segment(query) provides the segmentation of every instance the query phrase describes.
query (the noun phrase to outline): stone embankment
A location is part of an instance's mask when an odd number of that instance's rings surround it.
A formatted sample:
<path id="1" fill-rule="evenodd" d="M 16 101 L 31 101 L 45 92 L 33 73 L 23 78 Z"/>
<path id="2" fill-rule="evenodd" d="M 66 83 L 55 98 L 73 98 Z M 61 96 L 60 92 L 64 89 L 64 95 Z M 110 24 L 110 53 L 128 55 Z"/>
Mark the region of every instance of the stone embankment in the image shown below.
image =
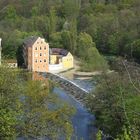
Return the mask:
<path id="1" fill-rule="evenodd" d="M 66 92 L 70 94 L 68 95 L 70 95 L 78 101 L 83 105 L 85 104 L 86 98 L 86 97 L 89 92 L 76 84 L 73 82 L 59 75 L 50 73 L 46 73 L 48 74 L 45 74 L 45 77 L 55 82 L 56 84 L 57 82 L 60 86 L 61 87 L 66 91 L 68 91 Z"/>

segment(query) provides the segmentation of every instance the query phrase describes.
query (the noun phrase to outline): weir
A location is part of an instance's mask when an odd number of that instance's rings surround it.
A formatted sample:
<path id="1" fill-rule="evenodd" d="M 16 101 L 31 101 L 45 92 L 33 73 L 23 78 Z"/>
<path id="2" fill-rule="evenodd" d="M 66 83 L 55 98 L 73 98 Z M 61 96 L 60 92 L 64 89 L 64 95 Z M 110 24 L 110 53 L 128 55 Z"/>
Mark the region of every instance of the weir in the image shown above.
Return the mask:
<path id="1" fill-rule="evenodd" d="M 70 95 L 78 101 L 83 105 L 84 105 L 86 101 L 86 97 L 89 92 L 81 87 L 75 83 L 57 74 L 51 73 L 43 73 L 43 77 L 44 76 L 49 79 L 55 82 L 56 83 L 58 83 L 63 89 L 69 93 L 69 95 Z"/>

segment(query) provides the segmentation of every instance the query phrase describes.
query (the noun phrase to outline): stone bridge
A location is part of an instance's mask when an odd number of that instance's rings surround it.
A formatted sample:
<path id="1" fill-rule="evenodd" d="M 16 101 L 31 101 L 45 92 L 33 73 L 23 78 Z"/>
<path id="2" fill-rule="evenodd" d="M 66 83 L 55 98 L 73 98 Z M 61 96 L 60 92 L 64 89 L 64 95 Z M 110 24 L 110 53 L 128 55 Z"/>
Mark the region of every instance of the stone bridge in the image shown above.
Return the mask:
<path id="1" fill-rule="evenodd" d="M 86 100 L 86 96 L 89 92 L 82 88 L 78 85 L 71 81 L 59 75 L 50 73 L 46 73 L 42 75 L 56 83 L 58 83 L 62 89 L 63 88 L 66 92 L 67 90 L 67 93 L 78 101 L 83 105 L 85 104 Z"/>

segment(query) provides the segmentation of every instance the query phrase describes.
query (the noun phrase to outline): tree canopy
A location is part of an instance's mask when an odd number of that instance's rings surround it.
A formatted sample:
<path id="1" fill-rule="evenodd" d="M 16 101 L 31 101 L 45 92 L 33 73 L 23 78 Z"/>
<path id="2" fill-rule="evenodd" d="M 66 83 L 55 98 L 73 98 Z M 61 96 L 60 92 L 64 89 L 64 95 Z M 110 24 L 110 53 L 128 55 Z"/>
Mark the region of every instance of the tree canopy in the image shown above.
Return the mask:
<path id="1" fill-rule="evenodd" d="M 3 67 L 0 67 L 0 103 L 0 139 L 15 139 L 15 137 L 25 137 L 29 138 L 47 137 L 47 138 L 56 140 L 61 137 L 65 137 L 63 138 L 68 139 L 72 136 L 73 130 L 70 118 L 74 111 L 69 105 L 64 102 L 60 101 L 58 97 L 53 94 L 52 95 L 51 86 L 48 81 L 33 81 L 29 78 L 29 74 L 26 73 L 22 71 L 18 70 L 7 69 Z"/>

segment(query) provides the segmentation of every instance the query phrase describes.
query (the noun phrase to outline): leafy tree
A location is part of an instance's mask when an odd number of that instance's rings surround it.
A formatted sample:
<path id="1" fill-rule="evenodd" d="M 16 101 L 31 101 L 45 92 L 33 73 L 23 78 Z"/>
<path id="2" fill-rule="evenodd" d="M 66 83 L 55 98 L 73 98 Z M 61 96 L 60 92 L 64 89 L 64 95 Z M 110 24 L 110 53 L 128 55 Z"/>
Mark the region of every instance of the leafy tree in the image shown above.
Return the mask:
<path id="1" fill-rule="evenodd" d="M 57 19 L 56 13 L 54 9 L 51 9 L 49 14 L 48 23 L 48 34 L 49 36 L 56 31 L 56 25 L 57 21 L 56 23 Z"/>
<path id="2" fill-rule="evenodd" d="M 61 35 L 62 39 L 62 43 L 64 48 L 68 50 L 71 50 L 72 46 L 71 48 L 72 44 L 71 37 L 71 32 L 66 30 L 62 31 Z"/>
<path id="3" fill-rule="evenodd" d="M 7 19 L 11 19 L 15 20 L 17 16 L 15 7 L 11 5 L 9 5 L 7 9 L 5 18 Z"/>
<path id="4" fill-rule="evenodd" d="M 120 140 L 121 139 L 138 139 L 139 134 L 137 133 L 139 130 L 139 115 L 137 115 L 138 110 L 139 106 L 139 101 L 138 91 L 134 89 L 133 85 L 130 82 L 126 74 L 122 76 L 118 75 L 119 74 L 114 75 L 110 74 L 112 75 L 105 76 L 101 82 L 97 87 L 95 92 L 95 96 L 93 98 L 93 92 L 90 96 L 89 94 L 87 105 L 90 109 L 91 111 L 95 113 L 96 118 L 96 122 L 99 128 L 105 133 L 109 134 L 115 138 L 119 136 L 121 136 Z M 134 83 L 137 84 L 137 82 Z M 137 99 L 137 100 L 134 99 L 138 98 Z"/>
<path id="5" fill-rule="evenodd" d="M 78 16 L 81 5 L 81 0 L 64 0 L 64 8 L 63 6 L 65 17 L 69 19 L 74 19 Z"/>
<path id="6" fill-rule="evenodd" d="M 81 59 L 83 61 L 82 64 L 82 70 L 87 71 L 102 70 L 108 69 L 106 68 L 108 67 L 106 61 L 104 59 L 99 53 L 94 42 L 93 41 L 91 36 L 86 33 L 80 33 L 78 39 L 78 43 L 77 54 Z"/>
<path id="7" fill-rule="evenodd" d="M 78 37 L 78 42 L 77 55 L 83 59 L 85 60 L 87 56 L 85 53 L 86 53 L 89 48 L 94 47 L 95 47 L 95 43 L 93 42 L 92 38 L 89 34 L 85 33 L 80 33 Z"/>
<path id="8" fill-rule="evenodd" d="M 62 32 L 57 32 L 52 34 L 51 33 L 50 40 L 50 47 L 55 48 L 63 48 L 62 40 L 61 33 Z"/>
<path id="9" fill-rule="evenodd" d="M 10 139 L 10 138 L 14 139 L 18 136 L 23 136 L 29 138 L 34 138 L 43 137 L 45 136 L 50 139 L 57 139 L 63 136 L 66 139 L 70 139 L 72 135 L 73 131 L 70 118 L 71 118 L 71 116 L 74 112 L 72 108 L 67 104 L 59 100 L 55 95 L 51 93 L 51 90 L 48 82 L 46 81 L 33 81 L 29 80 L 29 74 L 25 73 L 25 72 L 17 70 L 8 69 L 4 67 L 0 67 L 1 76 L 0 77 L 0 89 L 1 93 L 0 104 L 0 138 L 4 140 L 6 139 Z"/>
<path id="10" fill-rule="evenodd" d="M 140 55 L 140 39 L 136 40 L 132 43 L 133 52 L 132 52 L 134 56 L 135 57 L 139 59 L 140 58 L 139 53 Z"/>

